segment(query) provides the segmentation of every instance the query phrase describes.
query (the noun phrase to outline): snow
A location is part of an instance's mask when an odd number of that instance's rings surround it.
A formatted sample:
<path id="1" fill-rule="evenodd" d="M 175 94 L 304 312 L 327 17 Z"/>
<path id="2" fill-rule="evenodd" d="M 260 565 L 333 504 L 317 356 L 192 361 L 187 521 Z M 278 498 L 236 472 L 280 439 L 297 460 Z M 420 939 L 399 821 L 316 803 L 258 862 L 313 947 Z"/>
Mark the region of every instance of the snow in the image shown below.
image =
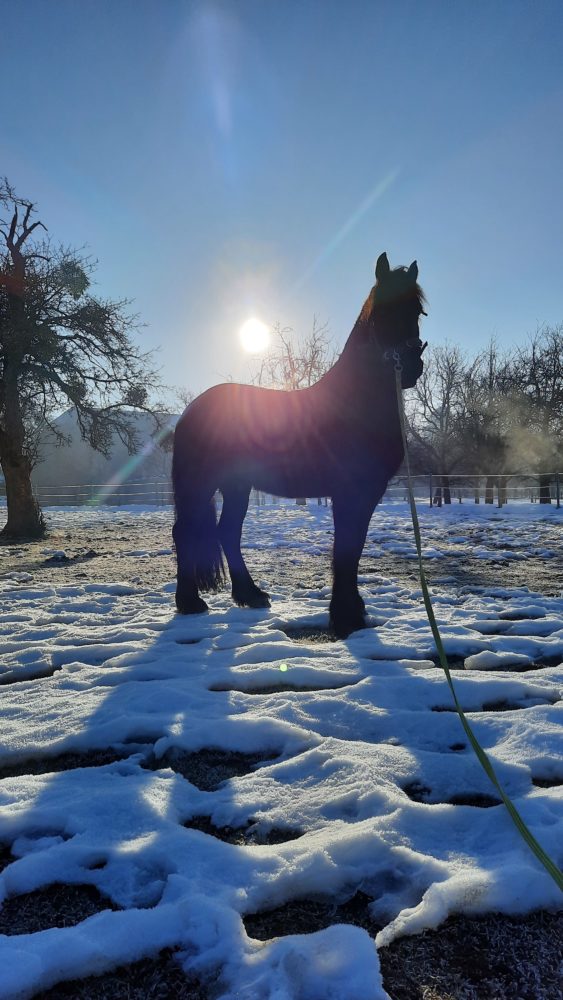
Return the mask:
<path id="1" fill-rule="evenodd" d="M 497 796 L 467 744 L 437 657 L 418 588 L 370 573 L 360 578 L 371 626 L 342 642 L 293 641 L 285 628 L 327 626 L 327 583 L 295 590 L 276 586 L 275 549 L 299 545 L 306 559 L 327 548 L 331 510 L 280 505 L 250 511 L 245 532 L 257 549 L 272 549 L 271 610 L 233 608 L 227 591 L 210 598 L 210 614 L 184 618 L 173 615 L 173 583 L 147 588 L 129 582 L 43 585 L 27 574 L 10 573 L 0 580 L 0 676 L 3 720 L 0 765 L 4 773 L 26 761 L 28 773 L 0 780 L 0 842 L 12 845 L 13 860 L 0 875 L 0 900 L 59 882 L 94 885 L 123 909 L 103 911 L 75 926 L 0 938 L 1 998 L 25 998 L 58 982 L 104 971 L 172 946 L 181 948 L 185 970 L 204 976 L 222 970 L 222 1000 L 384 1000 L 377 950 L 401 935 L 439 926 L 450 914 L 517 913 L 560 906 L 560 892 L 520 838 L 503 806 L 454 805 L 455 797 Z M 560 867 L 563 863 L 562 710 L 563 658 L 563 595 L 547 597 L 528 588 L 462 587 L 446 576 L 433 589 L 435 608 L 460 700 L 501 781 L 540 843 Z M 557 551 L 559 512 L 523 505 L 495 511 L 465 507 L 422 514 L 426 554 L 438 560 L 452 544 L 476 558 L 525 560 L 541 536 L 542 551 Z M 310 935 L 292 934 L 264 943 L 247 936 L 242 917 L 306 897 L 344 901 L 360 889 L 372 899 L 371 913 L 383 928 L 374 942 L 361 928 L 341 924 Z M 173 769 L 179 754 L 215 748 L 264 757 L 252 770 L 204 791 Z M 375 555 L 381 548 L 414 556 L 414 543 L 405 504 L 386 504 L 374 516 L 365 550 Z M 197 816 L 208 816 L 215 826 L 300 830 L 303 836 L 282 843 L 236 846 L 188 825 Z M 125 758 L 105 765 L 50 772 L 48 757 L 107 748 L 121 750 Z M 71 520 L 86 532 L 92 518 L 156 517 L 138 509 L 49 512 L 61 525 Z M 168 552 L 163 512 L 154 550 L 133 550 L 137 558 Z"/>

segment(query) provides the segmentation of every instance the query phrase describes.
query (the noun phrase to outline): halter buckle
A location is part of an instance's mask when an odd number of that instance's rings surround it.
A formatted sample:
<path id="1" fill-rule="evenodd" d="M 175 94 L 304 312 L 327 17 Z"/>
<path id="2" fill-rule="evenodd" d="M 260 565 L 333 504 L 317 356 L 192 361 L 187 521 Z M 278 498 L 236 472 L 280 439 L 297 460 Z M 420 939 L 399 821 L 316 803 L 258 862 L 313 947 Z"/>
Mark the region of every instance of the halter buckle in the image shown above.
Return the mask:
<path id="1" fill-rule="evenodd" d="M 389 349 L 383 352 L 383 360 L 387 362 L 394 361 L 394 367 L 396 371 L 402 371 L 401 355 L 399 351 L 395 348 L 394 350 Z"/>

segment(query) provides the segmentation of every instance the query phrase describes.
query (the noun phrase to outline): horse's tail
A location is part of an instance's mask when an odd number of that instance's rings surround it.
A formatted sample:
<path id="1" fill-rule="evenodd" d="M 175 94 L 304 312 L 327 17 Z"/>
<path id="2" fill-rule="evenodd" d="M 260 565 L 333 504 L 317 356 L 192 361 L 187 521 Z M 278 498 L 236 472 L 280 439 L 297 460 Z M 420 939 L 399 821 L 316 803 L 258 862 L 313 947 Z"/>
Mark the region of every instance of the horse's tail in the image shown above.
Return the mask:
<path id="1" fill-rule="evenodd" d="M 206 490 L 201 483 L 186 482 L 186 469 L 181 467 L 174 454 L 172 469 L 172 476 L 176 514 L 176 519 L 173 532 L 178 562 L 178 577 L 188 575 L 196 584 L 198 589 L 205 591 L 216 591 L 225 579 L 223 558 L 218 534 L 214 493 Z"/>

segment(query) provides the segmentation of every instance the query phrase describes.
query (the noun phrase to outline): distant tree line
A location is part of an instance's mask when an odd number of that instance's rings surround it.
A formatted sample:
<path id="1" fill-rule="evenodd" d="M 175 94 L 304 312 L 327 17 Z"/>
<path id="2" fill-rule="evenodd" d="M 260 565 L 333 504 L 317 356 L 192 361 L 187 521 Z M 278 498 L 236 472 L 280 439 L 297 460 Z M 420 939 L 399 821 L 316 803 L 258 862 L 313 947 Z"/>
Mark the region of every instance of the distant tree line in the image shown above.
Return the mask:
<path id="1" fill-rule="evenodd" d="M 431 348 L 426 353 L 424 374 L 409 395 L 407 404 L 412 451 L 411 465 L 415 471 L 435 474 L 446 504 L 451 500 L 450 480 L 457 474 L 487 476 L 485 500 L 492 503 L 493 486 L 499 488 L 501 500 L 509 474 L 528 473 L 538 475 L 540 502 L 549 503 L 553 472 L 562 471 L 563 399 L 563 327 L 542 326 L 521 345 L 502 351 L 493 340 L 486 349 L 472 356 L 463 353 L 459 347 L 448 344 Z"/>

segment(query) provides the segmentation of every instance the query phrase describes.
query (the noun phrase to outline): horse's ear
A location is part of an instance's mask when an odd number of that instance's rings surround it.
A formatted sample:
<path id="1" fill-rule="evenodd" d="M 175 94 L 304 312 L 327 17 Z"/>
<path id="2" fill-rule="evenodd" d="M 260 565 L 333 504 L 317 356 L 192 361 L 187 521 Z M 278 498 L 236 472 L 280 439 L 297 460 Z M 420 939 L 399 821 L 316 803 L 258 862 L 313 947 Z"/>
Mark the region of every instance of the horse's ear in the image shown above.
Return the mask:
<path id="1" fill-rule="evenodd" d="M 414 260 L 408 269 L 408 276 L 415 284 L 418 277 L 418 267 L 417 262 L 418 261 Z"/>
<path id="2" fill-rule="evenodd" d="M 390 267 L 386 253 L 384 251 L 379 257 L 376 264 L 375 275 L 377 281 L 381 282 L 390 274 Z"/>

